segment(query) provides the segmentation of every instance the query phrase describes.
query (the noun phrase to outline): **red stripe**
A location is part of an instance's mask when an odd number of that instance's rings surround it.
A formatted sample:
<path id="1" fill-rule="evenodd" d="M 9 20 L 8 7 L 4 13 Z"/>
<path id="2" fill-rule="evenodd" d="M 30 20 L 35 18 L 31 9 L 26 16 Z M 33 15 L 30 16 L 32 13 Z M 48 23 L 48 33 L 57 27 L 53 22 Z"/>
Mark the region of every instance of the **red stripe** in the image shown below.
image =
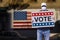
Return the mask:
<path id="1" fill-rule="evenodd" d="M 44 16 L 53 15 L 53 12 L 41 12 L 43 13 L 39 12 L 41 13 L 32 13 L 32 16 Z"/>
<path id="2" fill-rule="evenodd" d="M 12 25 L 15 27 L 32 27 L 32 25 Z"/>
<path id="3" fill-rule="evenodd" d="M 30 22 L 12 22 L 15 24 L 26 23 L 32 23 Z"/>
<path id="4" fill-rule="evenodd" d="M 13 22 L 13 27 L 17 27 L 18 29 L 18 27 L 23 28 L 32 28 L 32 26 L 31 21 L 27 21 L 21 20 L 24 22 Z M 31 20 L 31 12 L 27 12 L 27 20 Z M 18 24 L 23 24 L 21 25 L 16 25 Z M 28 19 L 28 17 L 29 17 L 29 18 Z M 18 20 L 17 19 L 17 21 L 18 21 Z M 24 25 L 25 24 L 27 25 Z M 31 24 L 31 25 L 30 26 L 30 24 Z"/>

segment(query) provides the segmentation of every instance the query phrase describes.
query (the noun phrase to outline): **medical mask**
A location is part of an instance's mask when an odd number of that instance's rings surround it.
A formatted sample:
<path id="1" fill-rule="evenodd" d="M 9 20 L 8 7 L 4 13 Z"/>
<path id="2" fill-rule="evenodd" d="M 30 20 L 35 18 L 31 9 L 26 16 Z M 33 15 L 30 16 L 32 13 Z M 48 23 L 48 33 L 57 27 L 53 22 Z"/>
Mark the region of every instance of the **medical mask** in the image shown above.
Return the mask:
<path id="1" fill-rule="evenodd" d="M 42 7 L 42 10 L 46 10 L 46 7 Z"/>

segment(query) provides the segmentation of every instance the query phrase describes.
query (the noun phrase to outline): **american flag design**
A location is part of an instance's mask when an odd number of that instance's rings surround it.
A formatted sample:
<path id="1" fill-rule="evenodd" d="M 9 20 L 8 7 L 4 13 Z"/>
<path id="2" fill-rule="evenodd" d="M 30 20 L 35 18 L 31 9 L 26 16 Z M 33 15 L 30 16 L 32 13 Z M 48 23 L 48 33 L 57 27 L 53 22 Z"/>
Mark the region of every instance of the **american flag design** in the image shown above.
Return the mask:
<path id="1" fill-rule="evenodd" d="M 32 25 L 33 28 L 44 27 L 54 27 L 55 23 L 55 20 L 54 21 L 53 16 L 55 19 L 54 15 L 54 12 L 32 12 L 32 22 L 33 20 Z M 50 20 L 50 21 L 49 22 L 49 20 Z"/>
<path id="2" fill-rule="evenodd" d="M 36 23 L 32 24 L 33 21 L 32 21 L 32 16 L 44 16 L 44 15 L 47 16 L 47 15 L 53 15 L 52 13 L 47 13 L 46 15 L 45 13 L 42 14 L 42 13 L 40 13 L 38 14 L 38 13 L 35 14 L 32 14 L 32 12 L 41 12 L 40 10 L 42 9 L 25 9 L 25 10 L 22 10 L 23 11 L 19 10 L 19 11 L 14 11 L 14 13 L 12 13 L 12 28 L 33 28 L 33 26 L 41 26 L 41 25 L 43 26 L 46 25 L 46 26 L 51 24 L 51 25 L 54 25 L 54 22 L 52 22 L 49 24 L 49 22 L 46 22 L 46 23 L 44 22 L 44 23 L 38 23 L 38 24 L 35 24 Z M 56 13 L 55 13 L 55 9 L 48 9 L 50 11 L 54 12 L 53 20 L 55 20 L 56 21 Z M 43 11 L 42 12 L 43 12 Z"/>
<path id="3" fill-rule="evenodd" d="M 13 14 L 13 21 L 14 19 L 13 24 L 13 28 L 32 28 L 31 17 L 31 12 L 23 11 L 15 11 Z"/>

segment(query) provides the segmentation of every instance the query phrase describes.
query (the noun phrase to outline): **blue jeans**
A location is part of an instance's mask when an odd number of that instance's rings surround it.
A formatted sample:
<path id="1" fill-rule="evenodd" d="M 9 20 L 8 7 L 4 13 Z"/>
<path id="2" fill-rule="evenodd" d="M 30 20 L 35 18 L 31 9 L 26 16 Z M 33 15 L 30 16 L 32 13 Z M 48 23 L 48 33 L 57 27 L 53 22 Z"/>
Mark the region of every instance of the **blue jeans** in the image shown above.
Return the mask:
<path id="1" fill-rule="evenodd" d="M 39 30 L 41 29 L 37 29 L 37 40 L 42 40 L 42 35 L 44 35 L 44 39 L 47 40 L 49 40 L 50 34 L 50 29 L 42 30 L 44 29 Z"/>

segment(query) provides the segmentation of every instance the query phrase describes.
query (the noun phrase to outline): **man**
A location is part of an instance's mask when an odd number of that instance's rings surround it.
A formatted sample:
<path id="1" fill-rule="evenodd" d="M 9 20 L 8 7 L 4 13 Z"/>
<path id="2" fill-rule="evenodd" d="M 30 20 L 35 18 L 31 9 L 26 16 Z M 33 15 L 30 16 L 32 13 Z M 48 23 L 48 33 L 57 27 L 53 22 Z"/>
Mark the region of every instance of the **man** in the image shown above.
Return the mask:
<path id="1" fill-rule="evenodd" d="M 49 40 L 50 32 L 50 28 L 48 27 L 49 28 L 45 27 L 47 28 L 43 27 L 42 28 L 38 28 L 37 31 L 37 40 L 42 40 L 42 38 L 43 36 L 41 35 L 44 35 L 44 39 L 47 40 Z M 46 3 L 42 3 L 41 6 L 41 10 L 39 11 L 48 11 L 46 8 L 47 4 L 46 6 Z"/>

